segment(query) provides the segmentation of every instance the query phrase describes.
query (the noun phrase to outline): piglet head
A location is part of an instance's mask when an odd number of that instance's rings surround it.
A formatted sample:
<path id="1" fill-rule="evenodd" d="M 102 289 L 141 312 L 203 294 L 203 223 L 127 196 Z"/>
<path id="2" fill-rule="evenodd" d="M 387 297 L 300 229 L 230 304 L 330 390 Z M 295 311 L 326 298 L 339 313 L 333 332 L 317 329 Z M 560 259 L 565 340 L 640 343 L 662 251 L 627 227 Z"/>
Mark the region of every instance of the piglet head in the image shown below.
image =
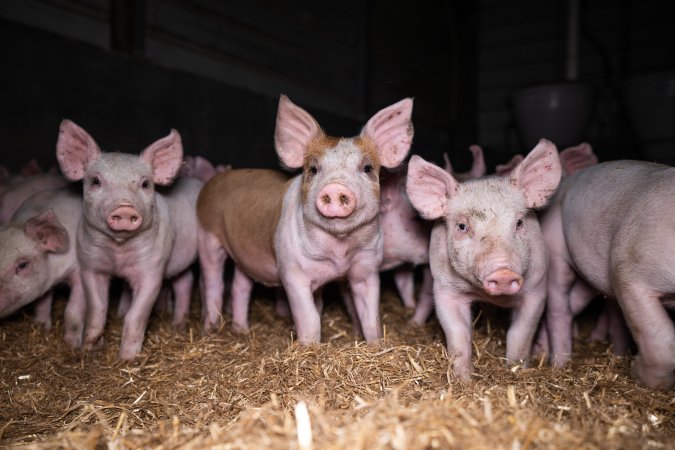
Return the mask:
<path id="1" fill-rule="evenodd" d="M 8 315 L 41 296 L 52 286 L 48 265 L 48 258 L 50 254 L 65 253 L 69 248 L 70 243 L 67 232 L 51 209 L 27 220 L 24 224 L 10 223 L 0 229 L 0 318 Z"/>
<path id="2" fill-rule="evenodd" d="M 407 155 L 412 140 L 413 132 L 411 120 L 412 99 L 405 99 L 378 112 L 367 122 L 359 136 L 352 138 L 337 138 L 326 135 L 317 122 L 309 113 L 294 104 L 285 96 L 281 96 L 278 109 L 275 134 L 275 147 L 282 164 L 290 169 L 303 168 L 302 195 L 303 214 L 309 222 L 333 234 L 344 235 L 377 218 L 379 203 L 379 166 L 391 168 L 398 166 Z"/>
<path id="3" fill-rule="evenodd" d="M 541 242 L 533 242 L 528 229 L 538 225 L 532 209 L 543 206 L 554 192 L 560 180 L 561 169 L 555 146 L 548 141 L 542 140 L 523 161 L 509 177 L 489 177 L 460 183 L 445 171 L 415 155 L 410 161 L 407 182 L 407 191 L 414 207 L 427 219 L 443 219 L 446 229 L 448 262 L 453 271 L 476 288 L 491 296 L 516 295 L 521 289 L 529 266 L 531 245 L 542 245 Z"/>
<path id="4" fill-rule="evenodd" d="M 122 153 L 102 153 L 93 138 L 84 130 L 72 122 L 65 119 L 61 124 L 59 138 L 57 144 L 57 159 L 64 175 L 71 180 L 83 180 L 84 192 L 84 207 L 83 216 L 88 225 L 117 240 L 123 240 L 135 235 L 151 226 L 154 218 L 155 198 L 155 185 L 170 185 L 179 172 L 183 155 L 181 138 L 176 130 L 171 130 L 170 134 L 147 147 L 139 156 Z"/>

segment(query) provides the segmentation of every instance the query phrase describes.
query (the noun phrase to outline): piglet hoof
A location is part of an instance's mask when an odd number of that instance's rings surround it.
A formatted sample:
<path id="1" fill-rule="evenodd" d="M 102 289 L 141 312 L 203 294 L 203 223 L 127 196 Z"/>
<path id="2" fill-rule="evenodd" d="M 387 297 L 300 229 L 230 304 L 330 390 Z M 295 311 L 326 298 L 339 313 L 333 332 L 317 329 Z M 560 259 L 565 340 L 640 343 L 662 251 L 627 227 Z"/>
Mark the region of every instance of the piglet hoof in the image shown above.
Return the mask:
<path id="1" fill-rule="evenodd" d="M 232 325 L 232 329 L 234 333 L 239 334 L 244 334 L 242 335 L 248 334 L 250 330 L 248 325 L 246 324 L 239 324 L 233 323 Z"/>
<path id="2" fill-rule="evenodd" d="M 39 326 L 46 332 L 51 330 L 52 328 L 52 322 L 51 317 L 45 317 L 47 318 L 36 316 L 33 319 L 33 323 L 38 326 Z"/>
<path id="3" fill-rule="evenodd" d="M 68 344 L 71 349 L 76 350 L 82 348 L 82 329 L 78 327 L 66 327 L 63 338 L 66 343 Z"/>
<path id="4" fill-rule="evenodd" d="M 96 338 L 90 339 L 92 338 L 86 338 L 82 347 L 84 352 L 91 352 L 101 350 L 104 346 L 104 339 L 102 336 Z"/>
<path id="5" fill-rule="evenodd" d="M 409 320 L 408 322 L 411 326 L 416 327 L 423 327 L 425 324 L 426 320 L 424 318 L 416 317 L 414 314 Z"/>
<path id="6" fill-rule="evenodd" d="M 223 321 L 222 316 L 218 316 L 214 319 L 204 319 L 202 329 L 202 335 L 206 335 L 214 333 L 220 330 L 223 325 Z"/>
<path id="7" fill-rule="evenodd" d="M 69 334 L 65 334 L 63 338 L 67 345 L 73 350 L 77 350 L 81 348 L 82 344 L 81 337 L 79 336 Z"/>
<path id="8" fill-rule="evenodd" d="M 133 361 L 137 357 L 141 350 L 141 345 L 130 345 L 127 347 L 121 345 L 118 356 L 120 360 L 125 361 Z"/>
<path id="9" fill-rule="evenodd" d="M 664 389 L 668 388 L 673 385 L 674 378 L 672 366 L 666 367 L 660 365 L 658 366 L 647 366 L 643 361 L 638 354 L 631 369 L 631 374 L 639 383 L 653 388 Z"/>
<path id="10" fill-rule="evenodd" d="M 471 363 L 468 364 L 467 363 L 456 360 L 452 363 L 453 372 L 456 379 L 463 383 L 467 383 L 471 382 L 471 376 L 473 372 L 473 367 Z"/>

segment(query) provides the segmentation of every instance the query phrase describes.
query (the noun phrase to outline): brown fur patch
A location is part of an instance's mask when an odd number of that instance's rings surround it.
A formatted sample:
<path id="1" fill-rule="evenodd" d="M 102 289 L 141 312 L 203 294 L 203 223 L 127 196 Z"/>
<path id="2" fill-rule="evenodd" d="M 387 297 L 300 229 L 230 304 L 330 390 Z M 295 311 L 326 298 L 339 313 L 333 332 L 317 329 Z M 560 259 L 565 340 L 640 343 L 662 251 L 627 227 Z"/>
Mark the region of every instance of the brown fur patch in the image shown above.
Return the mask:
<path id="1" fill-rule="evenodd" d="M 372 163 L 373 167 L 376 172 L 379 171 L 381 164 L 379 154 L 376 147 L 374 142 L 370 138 L 359 136 L 354 139 L 354 144 L 361 149 L 363 153 L 369 157 Z"/>
<path id="2" fill-rule="evenodd" d="M 274 234 L 280 217 L 283 199 L 290 183 L 289 176 L 279 171 L 259 169 L 234 169 L 216 175 L 205 185 L 200 194 L 197 205 L 198 218 L 203 227 L 218 237 L 226 251 L 241 267 L 244 271 L 258 281 L 270 284 L 277 283 L 278 274 L 271 274 L 270 269 L 276 267 L 274 248 Z"/>

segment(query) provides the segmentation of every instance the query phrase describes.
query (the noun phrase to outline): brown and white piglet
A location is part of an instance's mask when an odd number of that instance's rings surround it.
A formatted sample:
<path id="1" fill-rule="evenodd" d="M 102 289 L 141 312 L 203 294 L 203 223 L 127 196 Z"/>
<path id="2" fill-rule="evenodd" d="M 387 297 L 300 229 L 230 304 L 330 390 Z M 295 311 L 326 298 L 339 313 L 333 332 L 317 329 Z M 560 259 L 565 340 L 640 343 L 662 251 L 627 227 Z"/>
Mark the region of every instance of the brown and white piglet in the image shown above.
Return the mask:
<path id="1" fill-rule="evenodd" d="M 513 308 L 512 322 L 507 334 L 506 358 L 509 363 L 527 363 L 534 334 L 545 306 L 546 286 L 546 252 L 534 209 L 544 206 L 559 184 L 561 170 L 557 150 L 553 144 L 542 139 L 519 166 L 507 177 L 488 177 L 459 183 L 447 172 L 415 155 L 409 163 L 407 185 L 407 191 L 412 203 L 424 218 L 437 221 L 431 233 L 430 258 L 436 314 L 445 333 L 448 353 L 453 359 L 454 374 L 463 380 L 469 380 L 473 369 L 471 358 L 471 303 L 477 300 L 487 301 L 500 306 Z"/>
<path id="2" fill-rule="evenodd" d="M 203 318 L 205 331 L 219 326 L 223 296 L 223 267 L 227 256 L 235 261 L 232 297 L 233 326 L 240 331 L 248 328 L 248 308 L 253 281 L 269 285 L 281 285 L 285 288 L 299 341 L 303 343 L 319 342 L 321 337 L 320 312 L 315 302 L 319 288 L 330 281 L 343 278 L 349 280 L 356 309 L 366 340 L 371 343 L 381 336 L 379 309 L 379 266 L 382 259 L 382 239 L 378 220 L 380 192 L 379 167 L 397 167 L 407 155 L 413 136 L 411 119 L 412 99 L 405 99 L 378 112 L 367 123 L 358 137 L 340 138 L 327 136 L 313 117 L 282 95 L 278 107 L 275 135 L 276 152 L 284 166 L 290 169 L 302 168 L 302 173 L 291 178 L 279 171 L 256 169 L 232 169 L 216 175 L 204 186 L 198 201 L 198 217 L 203 228 L 199 248 L 202 278 Z"/>

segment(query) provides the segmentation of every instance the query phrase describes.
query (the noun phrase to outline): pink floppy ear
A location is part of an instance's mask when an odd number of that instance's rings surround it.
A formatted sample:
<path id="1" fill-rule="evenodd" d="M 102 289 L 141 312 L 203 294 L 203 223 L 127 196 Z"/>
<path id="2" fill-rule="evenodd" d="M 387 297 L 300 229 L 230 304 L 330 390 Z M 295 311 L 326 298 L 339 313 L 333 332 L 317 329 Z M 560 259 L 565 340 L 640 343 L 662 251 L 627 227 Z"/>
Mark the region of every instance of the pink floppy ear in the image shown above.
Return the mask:
<path id="1" fill-rule="evenodd" d="M 315 138 L 321 136 L 323 133 L 317 121 L 307 112 L 293 103 L 287 96 L 281 95 L 279 101 L 274 139 L 276 151 L 284 166 L 290 169 L 300 168 L 303 164 L 305 155 L 308 144 Z"/>
<path id="2" fill-rule="evenodd" d="M 100 150 L 97 144 L 91 136 L 83 129 L 68 119 L 64 119 L 60 124 L 59 135 L 57 141 L 56 152 L 57 160 L 62 172 L 67 179 L 71 181 L 81 180 L 84 176 L 86 167 L 100 156 Z"/>
<path id="3" fill-rule="evenodd" d="M 366 124 L 361 132 L 361 136 L 367 137 L 373 141 L 378 151 L 381 163 L 384 167 L 391 168 L 397 167 L 406 157 L 410 148 L 412 141 L 414 132 L 411 119 L 413 103 L 412 98 L 406 98 L 377 112 Z"/>
<path id="4" fill-rule="evenodd" d="M 587 167 L 594 165 L 598 163 L 598 159 L 589 143 L 582 143 L 577 146 L 564 149 L 559 155 L 564 175 L 567 176 L 571 175 Z"/>
<path id="5" fill-rule="evenodd" d="M 406 185 L 406 190 L 409 198 L 414 208 L 420 213 L 423 218 L 432 220 L 444 216 L 447 212 L 447 203 L 450 198 L 455 195 L 458 189 L 458 182 L 448 173 L 443 169 L 426 161 L 418 155 L 413 155 L 408 165 L 408 171 Z"/>
<path id="6" fill-rule="evenodd" d="M 561 176 L 561 168 L 560 161 L 557 150 L 554 144 L 547 140 L 541 139 L 535 147 L 513 171 L 509 177 L 509 179 L 513 184 L 521 189 L 525 196 L 527 202 L 528 208 L 538 208 L 544 206 L 555 192 L 559 184 Z"/>
<path id="7" fill-rule="evenodd" d="M 167 185 L 171 183 L 178 174 L 182 164 L 183 152 L 182 140 L 178 131 L 172 129 L 168 135 L 158 140 L 143 150 L 140 156 L 144 160 L 151 166 L 153 174 L 153 181 L 159 185 Z"/>
<path id="8" fill-rule="evenodd" d="M 30 238 L 38 242 L 41 248 L 46 252 L 61 253 L 65 252 L 68 248 L 69 242 L 69 238 L 66 230 L 58 221 L 52 209 L 50 209 L 26 221 L 24 225 L 24 232 Z"/>

